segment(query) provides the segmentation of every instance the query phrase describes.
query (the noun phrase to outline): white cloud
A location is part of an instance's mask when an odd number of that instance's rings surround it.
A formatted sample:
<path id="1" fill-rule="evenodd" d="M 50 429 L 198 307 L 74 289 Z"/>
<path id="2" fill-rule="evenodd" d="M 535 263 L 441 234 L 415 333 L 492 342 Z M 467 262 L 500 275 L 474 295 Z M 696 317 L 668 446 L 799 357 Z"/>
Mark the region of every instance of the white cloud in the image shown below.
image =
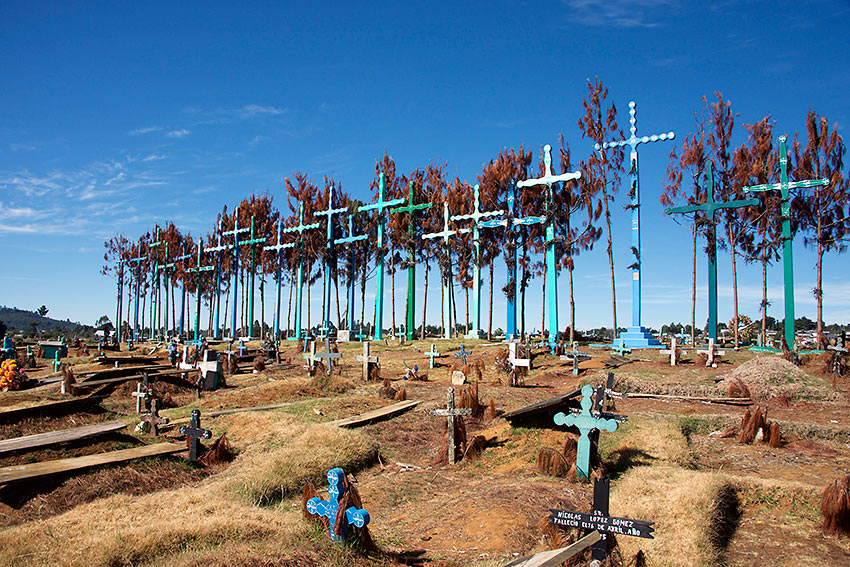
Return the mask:
<path id="1" fill-rule="evenodd" d="M 186 136 L 190 134 L 190 131 L 186 129 L 180 129 L 176 130 L 169 131 L 166 135 L 167 137 L 176 138 L 181 138 Z"/>
<path id="2" fill-rule="evenodd" d="M 146 163 L 146 162 L 157 161 L 165 159 L 166 156 L 163 154 L 157 155 L 153 155 L 153 154 L 141 159 L 141 162 Z"/>
<path id="3" fill-rule="evenodd" d="M 130 135 L 139 135 L 151 133 L 160 131 L 165 128 L 158 126 L 154 126 L 150 127 L 139 128 L 134 130 L 130 132 Z"/>
<path id="4" fill-rule="evenodd" d="M 658 27 L 661 23 L 661 19 L 673 8 L 678 6 L 678 0 L 562 0 L 570 11 L 568 15 L 571 23 L 577 22 L 589 26 L 620 27 L 630 28 L 641 27 Z"/>
<path id="5" fill-rule="evenodd" d="M 265 106 L 254 104 L 250 104 L 242 107 L 238 110 L 238 113 L 247 118 L 252 118 L 266 116 L 273 116 L 282 114 L 286 112 L 286 110 L 271 106 Z"/>

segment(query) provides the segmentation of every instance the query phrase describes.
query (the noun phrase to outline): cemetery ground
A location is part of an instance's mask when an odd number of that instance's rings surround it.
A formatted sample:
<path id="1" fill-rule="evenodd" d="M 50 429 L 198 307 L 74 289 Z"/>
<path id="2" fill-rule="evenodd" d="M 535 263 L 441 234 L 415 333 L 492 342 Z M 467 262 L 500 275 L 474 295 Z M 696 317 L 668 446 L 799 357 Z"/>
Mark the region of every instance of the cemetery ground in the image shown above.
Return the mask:
<path id="1" fill-rule="evenodd" d="M 240 363 L 241 373 L 227 376 L 227 387 L 198 396 L 178 379 L 152 383 L 157 397 L 168 402 L 160 413 L 176 423 L 200 408 L 202 425 L 217 438 L 224 433 L 236 457 L 207 466 L 188 464 L 183 440 L 182 452 L 12 483 L 0 487 L 0 565 L 300 566 L 305 565 L 504 565 L 522 555 L 565 545 L 580 534 L 547 528 L 550 508 L 590 512 L 592 484 L 537 471 L 538 452 L 547 446 L 563 452 L 567 433 L 560 427 L 513 427 L 502 417 L 466 416 L 467 437 L 484 436 L 486 449 L 453 465 L 435 464 L 444 436 L 446 418 L 430 416 L 427 411 L 444 407 L 460 341 L 436 340 L 438 368 L 430 369 L 425 354 L 433 341 L 371 343 L 371 354 L 379 357 L 380 375 L 420 404 L 405 413 L 357 428 L 341 428 L 326 423 L 396 403 L 379 395 L 384 383 L 361 379 L 361 342 L 341 343 L 342 362 L 331 375 L 306 376 L 303 356 L 294 343 L 283 343 L 281 361 L 254 375 L 250 363 Z M 643 549 L 647 565 L 847 565 L 850 561 L 850 539 L 823 534 L 819 509 L 823 489 L 850 469 L 850 422 L 847 378 L 833 384 L 822 355 L 805 355 L 799 369 L 775 355 L 728 350 L 716 368 L 706 368 L 700 356 L 688 353 L 676 368 L 658 351 L 638 350 L 628 356 L 632 362 L 614 369 L 603 368 L 604 350 L 581 348 L 595 356 L 575 378 L 571 363 L 543 353 L 535 356 L 523 388 L 512 387 L 493 361 L 507 346 L 465 340 L 471 367 L 480 364 L 479 400 L 484 407 L 492 398 L 500 414 L 575 390 L 583 384 L 603 385 L 608 372 L 614 372 L 614 392 L 657 394 L 668 398 L 615 398 L 615 413 L 629 417 L 614 433 L 601 432 L 598 452 L 611 479 L 610 515 L 655 522 L 654 540 L 619 536 L 611 564 L 626 565 Z M 128 424 L 124 429 L 89 439 L 0 455 L 0 468 L 109 452 L 178 438 L 177 428 L 168 429 L 157 439 L 133 430 L 140 420 L 132 395 L 137 379 L 116 386 L 98 405 L 63 415 L 30 417 L 0 425 L 0 439 L 116 421 Z M 327 498 L 327 470 L 340 466 L 356 487 L 371 518 L 370 533 L 383 552 L 368 554 L 331 541 L 326 530 L 302 516 L 302 488 L 308 479 Z M 773 448 L 759 440 L 747 445 L 721 434 L 740 423 L 746 406 L 688 401 L 680 397 L 725 397 L 730 375 L 746 384 L 753 399 L 781 429 L 783 443 Z M 0 394 L 0 412 L 66 398 L 56 382 L 30 389 Z M 211 411 L 294 402 L 271 410 L 208 416 Z M 102 366 L 87 357 L 67 359 L 77 376 Z M 27 373 L 30 379 L 56 376 L 47 360 Z M 406 362 L 428 380 L 402 380 Z"/>

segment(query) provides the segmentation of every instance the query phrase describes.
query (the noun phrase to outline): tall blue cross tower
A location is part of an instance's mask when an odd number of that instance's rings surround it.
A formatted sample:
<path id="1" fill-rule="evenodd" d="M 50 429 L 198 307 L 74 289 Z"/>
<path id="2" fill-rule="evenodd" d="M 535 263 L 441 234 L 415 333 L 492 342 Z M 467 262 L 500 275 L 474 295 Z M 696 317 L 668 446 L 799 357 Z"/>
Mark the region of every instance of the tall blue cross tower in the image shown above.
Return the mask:
<path id="1" fill-rule="evenodd" d="M 632 324 L 625 333 L 620 336 L 625 346 L 631 348 L 661 348 L 659 341 L 653 338 L 650 332 L 641 325 L 641 266 L 642 262 L 641 253 L 640 226 L 640 193 L 638 169 L 638 154 L 637 149 L 640 144 L 674 139 L 675 135 L 673 131 L 657 135 L 636 137 L 636 105 L 635 101 L 629 101 L 629 107 L 631 136 L 627 139 L 594 145 L 596 150 L 601 150 L 626 146 L 631 146 L 630 159 L 630 178 L 631 182 L 630 199 L 630 207 L 632 215 L 632 247 L 635 252 L 634 262 L 632 266 Z"/>

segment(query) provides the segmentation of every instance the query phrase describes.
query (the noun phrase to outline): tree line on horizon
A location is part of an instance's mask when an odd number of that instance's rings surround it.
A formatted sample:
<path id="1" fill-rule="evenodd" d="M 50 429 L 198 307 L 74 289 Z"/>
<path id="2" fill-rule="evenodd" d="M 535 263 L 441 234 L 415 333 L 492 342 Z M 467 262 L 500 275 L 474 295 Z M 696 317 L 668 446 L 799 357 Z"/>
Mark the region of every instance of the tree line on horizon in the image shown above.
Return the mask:
<path id="1" fill-rule="evenodd" d="M 418 333 L 424 338 L 431 264 L 436 264 L 441 282 L 446 281 L 463 292 L 466 317 L 457 318 L 458 302 L 451 300 L 456 321 L 469 321 L 469 302 L 475 256 L 471 233 L 453 235 L 447 250 L 439 240 L 422 240 L 421 235 L 443 230 L 443 204 L 447 204 L 452 215 L 471 214 L 474 204 L 472 184 L 457 177 L 451 180 L 445 163 L 429 163 L 408 173 L 398 173 L 394 159 L 386 152 L 376 161 L 375 173 L 384 175 L 384 199 L 413 197 L 414 204 L 434 203 L 430 209 L 413 213 L 384 213 L 386 232 L 383 250 L 377 249 L 375 237 L 344 245 L 345 252 L 326 246 L 327 218 L 316 214 L 331 202 L 353 215 L 353 234 L 374 234 L 378 216 L 373 212 L 353 214 L 363 204 L 343 190 L 341 181 L 325 176 L 320 184 L 301 171 L 285 179 L 286 198 L 280 207 L 268 193 L 249 195 L 230 210 L 225 204 L 209 231 L 201 236 L 206 247 L 229 242 L 225 233 L 254 223 L 255 237 L 266 238 L 265 246 L 277 243 L 278 222 L 289 228 L 299 223 L 299 206 L 303 204 L 304 224 L 319 222 L 320 228 L 304 232 L 300 245 L 282 251 L 281 285 L 290 287 L 285 330 L 291 327 L 292 298 L 298 261 L 302 262 L 309 306 L 312 288 L 328 265 L 334 289 L 338 324 L 344 327 L 347 311 L 356 307 L 340 301 L 340 285 L 345 289 L 351 279 L 359 289 L 359 321 L 367 326 L 365 294 L 377 254 L 384 255 L 391 286 L 391 330 L 397 330 L 396 273 L 408 267 L 408 257 L 425 270 Z M 769 115 L 744 126 L 748 138 L 737 147 L 732 143 L 736 116 L 727 100 L 717 91 L 711 101 L 704 96 L 692 130 L 671 153 L 661 204 L 702 204 L 706 199 L 704 175 L 709 160 L 715 171 L 715 200 L 722 201 L 743 198 L 745 185 L 779 182 L 779 152 L 773 136 L 774 123 Z M 554 191 L 554 206 L 544 213 L 553 217 L 558 244 L 557 269 L 568 272 L 570 339 L 575 328 L 573 274 L 579 257 L 604 241 L 610 272 L 613 329 L 618 329 L 611 225 L 612 207 L 626 172 L 623 148 L 605 148 L 574 163 L 570 148 L 561 134 L 552 167 L 555 175 L 579 169 L 583 176 Z M 843 169 L 844 143 L 835 126 L 811 110 L 807 114 L 805 146 L 796 132 L 790 137 L 789 178 L 829 178 L 829 186 L 797 191 L 791 203 L 793 233 L 802 233 L 805 245 L 817 249 L 817 283 L 813 293 L 817 301 L 817 330 L 823 331 L 822 261 L 827 252 L 843 253 L 850 233 L 850 193 Z M 767 266 L 778 260 L 782 242 L 779 192 L 758 193 L 759 206 L 719 211 L 718 244 L 731 252 L 734 320 L 739 320 L 737 293 L 738 259 L 762 265 L 762 336 L 768 327 Z M 517 296 L 519 332 L 526 333 L 526 295 L 533 279 L 540 278 L 545 298 L 544 223 L 517 227 L 515 240 L 506 238 L 504 229 L 482 229 L 480 267 L 489 275 L 487 336 L 492 335 L 494 270 L 500 255 L 506 260 L 508 277 L 502 293 Z M 140 320 L 153 321 L 154 304 L 149 299 L 154 264 L 166 264 L 164 247 L 150 248 L 157 232 L 151 231 L 132 239 L 120 233 L 106 241 L 102 272 L 122 279 L 127 305 L 123 319 L 129 318 L 136 279 L 141 289 Z M 507 210 L 507 192 L 516 181 L 544 175 L 542 154 L 535 163 L 531 152 L 522 146 L 499 151 L 477 174 L 481 211 Z M 188 273 L 196 265 L 198 239 L 169 222 L 160 227 L 160 240 L 169 243 L 169 258 L 187 255 L 170 270 L 171 328 L 177 327 L 175 286 L 194 294 L 200 281 L 203 302 L 210 307 L 207 328 L 212 330 L 216 272 Z M 233 266 L 233 252 L 221 254 L 222 327 L 229 328 L 229 301 L 240 301 L 238 327 L 264 330 L 267 275 L 275 282 L 279 254 L 256 247 L 256 268 L 259 273 L 260 321 L 248 321 L 248 293 L 233 300 L 230 291 L 233 273 L 237 269 L 242 291 L 248 282 L 251 254 L 240 251 L 240 266 Z M 615 105 L 608 100 L 608 91 L 598 78 L 590 82 L 583 103 L 585 114 L 576 121 L 583 137 L 600 145 L 613 138 L 623 139 Z M 696 329 L 696 265 L 698 237 L 712 228 L 711 220 L 698 211 L 688 218 L 693 239 L 693 282 L 691 329 Z M 543 214 L 536 189 L 517 190 L 516 217 Z M 348 235 L 347 214 L 334 216 L 332 239 Z M 520 262 L 518 272 L 507 260 L 515 249 Z M 545 328 L 546 302 L 542 302 L 541 329 Z M 204 265 L 217 265 L 215 257 L 204 256 Z M 378 180 L 369 185 L 377 201 Z M 128 259 L 146 256 L 131 267 Z M 307 328 L 312 326 L 308 307 Z"/>

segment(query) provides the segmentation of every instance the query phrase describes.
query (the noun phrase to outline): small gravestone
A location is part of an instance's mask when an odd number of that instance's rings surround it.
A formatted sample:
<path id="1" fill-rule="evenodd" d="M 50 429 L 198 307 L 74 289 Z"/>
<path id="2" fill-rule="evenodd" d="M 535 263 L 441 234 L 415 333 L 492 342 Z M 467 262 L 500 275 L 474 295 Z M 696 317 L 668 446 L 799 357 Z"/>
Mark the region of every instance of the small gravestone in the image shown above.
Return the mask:
<path id="1" fill-rule="evenodd" d="M 681 353 L 677 348 L 677 338 L 675 335 L 670 338 L 671 345 L 669 350 L 661 350 L 660 353 L 663 354 L 670 355 L 670 366 L 674 368 L 677 364 Z"/>
<path id="2" fill-rule="evenodd" d="M 364 381 L 368 381 L 370 378 L 370 374 L 371 366 L 378 363 L 378 357 L 370 355 L 370 342 L 366 340 L 363 344 L 363 354 L 354 356 L 356 362 L 362 362 L 362 376 Z"/>
<path id="3" fill-rule="evenodd" d="M 337 333 L 337 342 L 349 342 L 351 334 L 350 330 L 338 330 Z"/>
<path id="4" fill-rule="evenodd" d="M 217 390 L 220 378 L 223 376 L 223 368 L 217 352 L 211 349 L 203 351 L 202 360 L 198 362 L 199 378 L 199 384 L 202 389 L 207 390 Z"/>
<path id="5" fill-rule="evenodd" d="M 150 428 L 150 434 L 154 436 L 158 436 L 160 426 L 165 425 L 169 423 L 169 419 L 164 417 L 159 416 L 157 399 L 153 398 L 151 402 L 151 409 L 149 414 L 143 417 L 143 421 L 148 423 Z"/>
<path id="6" fill-rule="evenodd" d="M 438 358 L 444 356 L 435 350 L 435 346 L 432 342 L 430 351 L 424 354 L 427 357 L 429 357 L 429 368 L 432 369 L 434 368 L 434 358 Z"/>
<path id="7" fill-rule="evenodd" d="M 311 514 L 327 518 L 330 528 L 330 539 L 339 542 L 345 541 L 349 526 L 351 525 L 361 529 L 370 523 L 369 513 L 364 509 L 350 507 L 345 510 L 345 519 L 337 532 L 335 526 L 340 500 L 345 496 L 345 475 L 342 469 L 338 468 L 329 469 L 327 476 L 329 483 L 328 491 L 329 497 L 327 501 L 317 497 L 310 498 L 306 504 L 307 511 Z"/>
<path id="8" fill-rule="evenodd" d="M 469 408 L 455 408 L 454 393 L 454 388 L 447 388 L 447 408 L 431 410 L 429 412 L 430 416 L 447 417 L 448 445 L 448 457 L 450 465 L 455 463 L 455 439 L 454 435 L 455 425 L 455 417 L 466 415 L 471 415 L 473 409 Z"/>
<path id="9" fill-rule="evenodd" d="M 212 435 L 211 431 L 200 427 L 200 410 L 194 409 L 191 414 L 190 422 L 188 426 L 181 426 L 179 430 L 181 434 L 187 436 L 189 444 L 189 461 L 193 463 L 197 460 L 200 443 L 200 439 L 210 439 Z"/>
<path id="10" fill-rule="evenodd" d="M 552 524 L 565 528 L 576 528 L 588 531 L 597 530 L 602 536 L 601 540 L 592 546 L 592 559 L 602 561 L 607 560 L 607 534 L 612 534 L 653 539 L 654 522 L 609 516 L 609 502 L 610 480 L 606 477 L 594 480 L 593 512 L 587 513 L 566 510 L 550 509 L 551 514 L 549 518 Z"/>
<path id="11" fill-rule="evenodd" d="M 463 371 L 459 370 L 453 370 L 451 379 L 453 386 L 463 386 L 466 382 L 466 376 Z"/>
<path id="12" fill-rule="evenodd" d="M 717 368 L 717 359 L 726 355 L 726 351 L 718 351 L 716 347 L 715 340 L 712 338 L 708 338 L 708 345 L 707 349 L 697 351 L 698 354 L 704 354 L 707 356 L 706 367 L 710 367 Z"/>
<path id="13" fill-rule="evenodd" d="M 131 395 L 136 398 L 136 410 L 137 414 L 142 413 L 142 408 L 147 406 L 151 399 L 151 393 L 149 389 L 140 382 L 137 385 L 137 389 Z"/>
<path id="14" fill-rule="evenodd" d="M 601 430 L 615 432 L 618 426 L 617 420 L 594 416 L 591 412 L 594 390 L 591 385 L 584 385 L 581 390 L 582 396 L 580 414 L 566 414 L 559 412 L 553 417 L 556 425 L 569 427 L 574 426 L 579 430 L 580 434 L 577 446 L 577 475 L 580 479 L 589 477 L 591 444 L 589 434 L 595 430 Z M 601 406 L 601 400 L 597 405 Z"/>
<path id="15" fill-rule="evenodd" d="M 183 352 L 181 360 L 178 365 L 178 368 L 182 370 L 190 370 L 195 368 L 195 364 L 193 364 L 190 349 L 190 345 L 187 344 L 183 346 Z"/>
<path id="16" fill-rule="evenodd" d="M 60 352 L 56 351 L 53 363 L 54 372 L 58 372 L 62 364 L 59 357 L 59 353 Z"/>
<path id="17" fill-rule="evenodd" d="M 335 353 L 330 351 L 329 337 L 324 337 L 325 351 L 315 354 L 315 344 L 313 345 L 314 355 L 316 359 L 324 360 L 325 361 L 327 376 L 331 375 L 333 360 L 335 359 L 339 359 L 343 356 L 339 353 Z"/>

